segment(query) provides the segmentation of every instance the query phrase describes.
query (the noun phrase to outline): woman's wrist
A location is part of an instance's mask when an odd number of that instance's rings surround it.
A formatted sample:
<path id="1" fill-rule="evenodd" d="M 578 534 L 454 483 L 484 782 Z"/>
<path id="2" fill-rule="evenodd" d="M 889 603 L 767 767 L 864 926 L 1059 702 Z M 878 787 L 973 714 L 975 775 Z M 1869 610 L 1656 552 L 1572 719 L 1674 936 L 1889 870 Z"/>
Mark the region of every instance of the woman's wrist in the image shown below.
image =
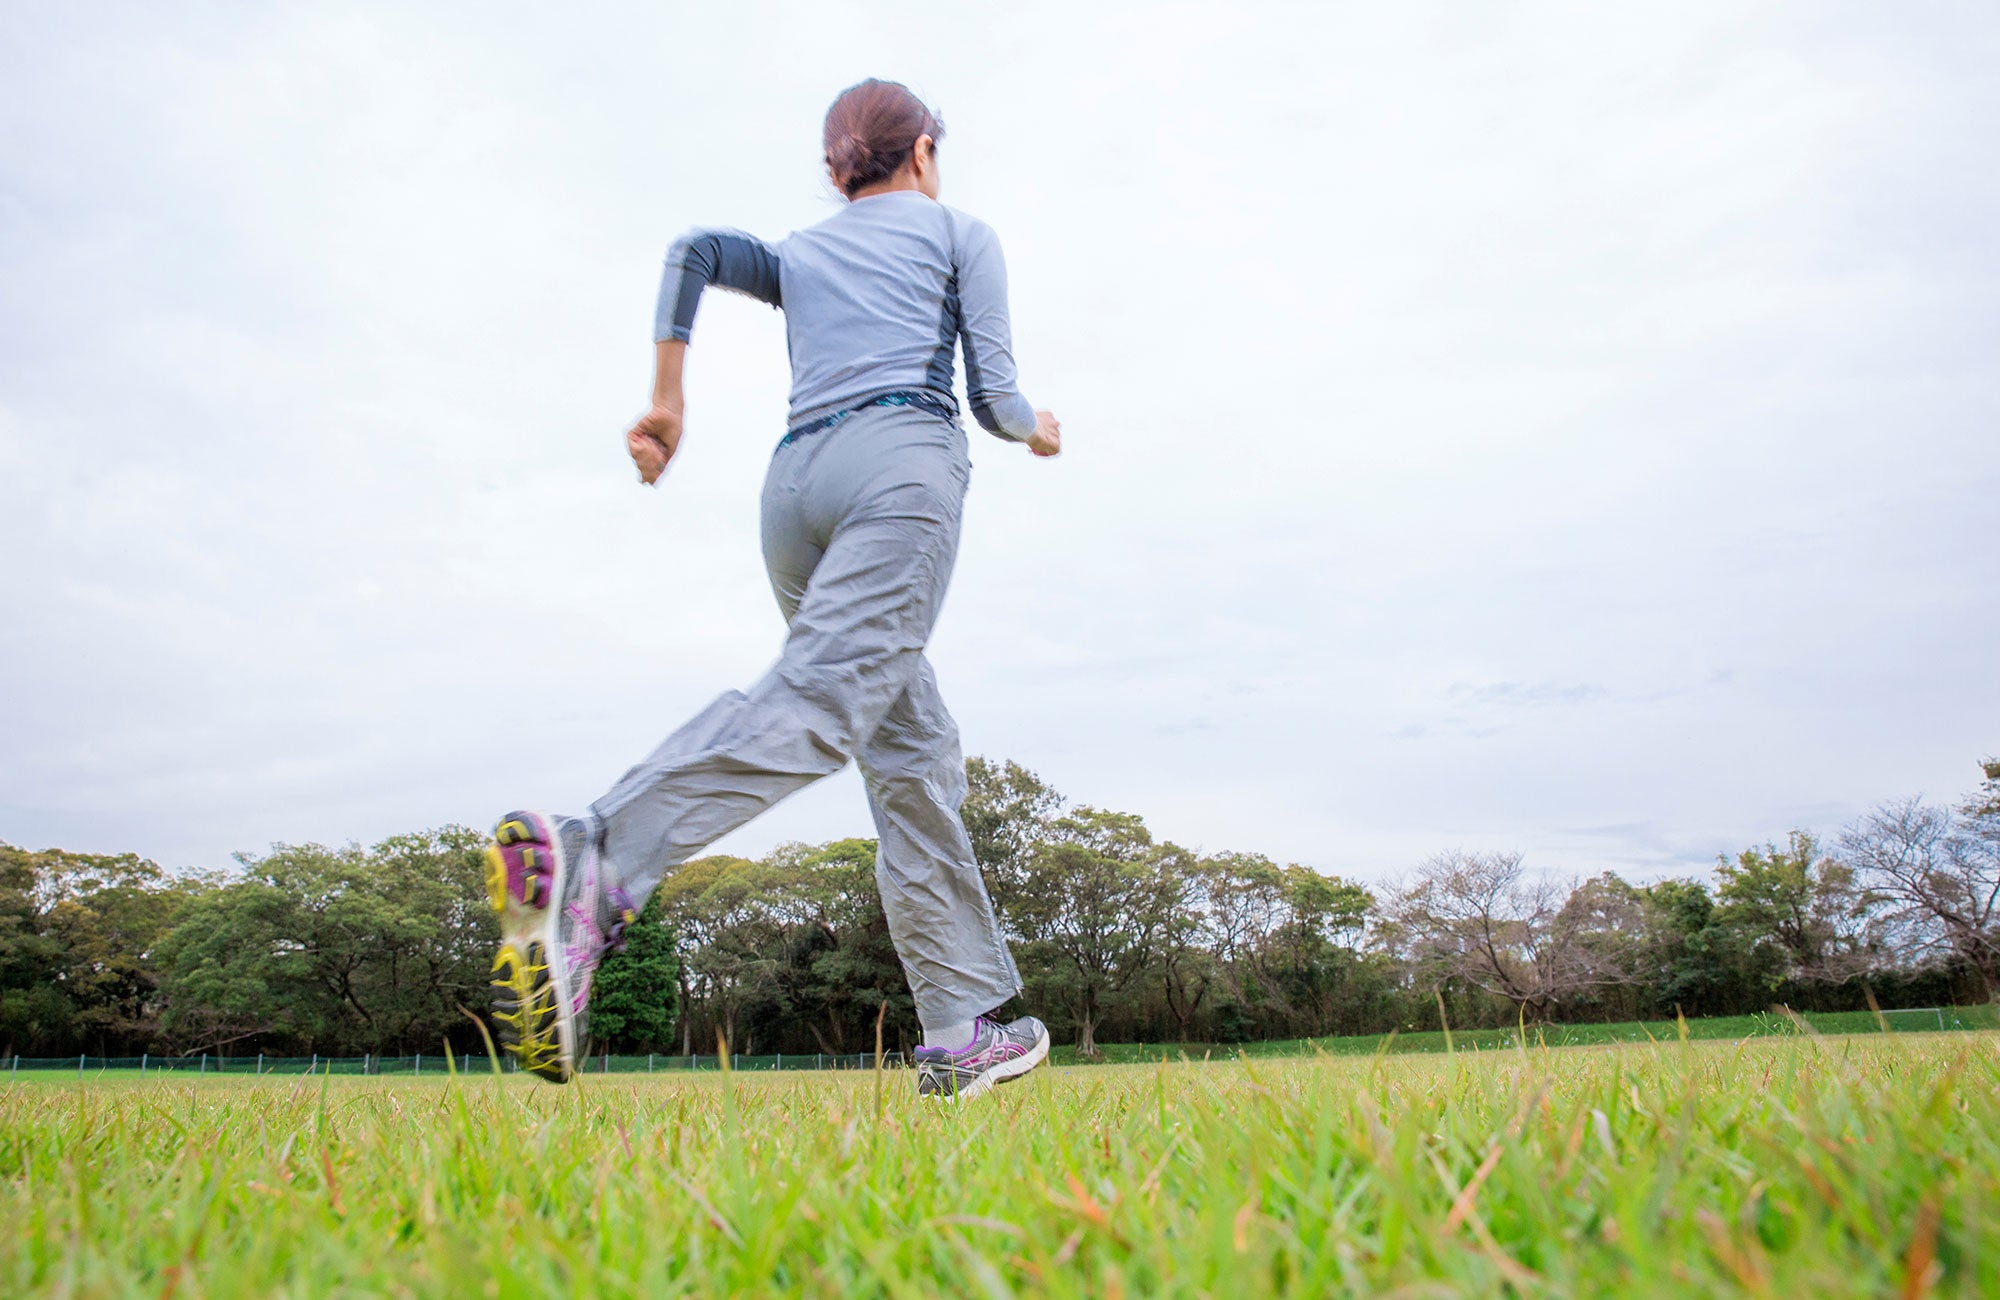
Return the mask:
<path id="1" fill-rule="evenodd" d="M 669 339 L 656 344 L 656 365 L 652 404 L 655 410 L 678 416 L 683 408 L 683 390 L 682 377 L 687 346 L 685 342 Z"/>

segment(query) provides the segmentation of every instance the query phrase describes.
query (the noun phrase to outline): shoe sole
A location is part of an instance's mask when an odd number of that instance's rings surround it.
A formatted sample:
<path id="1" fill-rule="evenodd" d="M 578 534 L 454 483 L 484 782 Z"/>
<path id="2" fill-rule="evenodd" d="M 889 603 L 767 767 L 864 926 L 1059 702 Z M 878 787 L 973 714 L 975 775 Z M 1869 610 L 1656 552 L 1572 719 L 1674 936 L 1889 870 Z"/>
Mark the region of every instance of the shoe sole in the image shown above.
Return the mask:
<path id="1" fill-rule="evenodd" d="M 501 819 L 484 856 L 488 901 L 501 922 L 501 944 L 492 966 L 493 1014 L 502 1047 L 517 1058 L 521 1068 L 555 1084 L 569 1081 L 577 1058 L 567 976 L 556 931 L 559 914 L 552 901 L 561 898 L 567 863 L 552 821 L 541 814 L 514 812 Z"/>
<path id="2" fill-rule="evenodd" d="M 927 1095 L 925 1099 L 934 1099 L 948 1103 L 967 1101 L 981 1096 L 997 1085 L 1010 1082 L 1023 1076 L 1046 1060 L 1052 1040 L 1045 1026 L 1035 1044 L 1026 1054 L 998 1064 L 983 1072 L 971 1083 L 955 1090 L 942 1090 Z"/>

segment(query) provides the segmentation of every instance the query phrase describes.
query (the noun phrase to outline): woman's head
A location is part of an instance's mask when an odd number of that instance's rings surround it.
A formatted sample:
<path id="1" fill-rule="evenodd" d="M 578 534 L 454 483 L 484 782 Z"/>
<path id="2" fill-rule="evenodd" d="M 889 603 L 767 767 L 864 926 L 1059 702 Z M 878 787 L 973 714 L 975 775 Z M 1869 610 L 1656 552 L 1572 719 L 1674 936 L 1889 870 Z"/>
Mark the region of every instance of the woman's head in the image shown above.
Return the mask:
<path id="1" fill-rule="evenodd" d="M 935 145 L 944 135 L 943 123 L 908 88 L 899 83 L 870 78 L 840 93 L 828 111 L 823 132 L 826 165 L 836 186 L 850 199 L 875 188 L 916 188 L 934 199 L 939 195 Z"/>

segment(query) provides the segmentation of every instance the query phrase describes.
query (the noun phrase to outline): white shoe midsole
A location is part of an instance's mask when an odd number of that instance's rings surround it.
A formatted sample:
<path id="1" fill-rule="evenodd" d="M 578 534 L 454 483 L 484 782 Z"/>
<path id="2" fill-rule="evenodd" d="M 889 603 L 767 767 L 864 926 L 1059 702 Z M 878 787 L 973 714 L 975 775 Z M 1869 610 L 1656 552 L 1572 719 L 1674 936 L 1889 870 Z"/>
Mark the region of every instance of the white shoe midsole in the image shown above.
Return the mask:
<path id="1" fill-rule="evenodd" d="M 559 941 L 561 905 L 569 864 L 554 817 L 545 814 L 536 814 L 551 835 L 547 853 L 552 867 L 544 895 L 549 905 L 538 908 L 514 898 L 510 889 L 502 922 L 502 943 L 512 945 L 525 963 L 533 949 L 530 945 L 539 944 L 545 962 L 557 1019 L 557 1034 L 560 1062 L 567 1073 L 576 1073 L 577 1055 L 570 995 L 570 976 L 566 954 Z"/>
<path id="2" fill-rule="evenodd" d="M 997 1066 L 988 1076 L 994 1083 L 1005 1081 L 1026 1073 L 1045 1060 L 1050 1048 L 1050 1037 L 1045 1028 L 1037 1041 L 1027 1054 Z"/>
<path id="3" fill-rule="evenodd" d="M 1045 1060 L 1050 1048 L 1050 1037 L 1045 1027 L 1036 1042 L 1026 1054 L 1000 1063 L 982 1072 L 969 1084 L 955 1091 L 941 1091 L 935 1095 L 941 1100 L 952 1102 L 972 1099 L 989 1091 L 997 1084 L 1011 1080 L 1027 1073 Z"/>

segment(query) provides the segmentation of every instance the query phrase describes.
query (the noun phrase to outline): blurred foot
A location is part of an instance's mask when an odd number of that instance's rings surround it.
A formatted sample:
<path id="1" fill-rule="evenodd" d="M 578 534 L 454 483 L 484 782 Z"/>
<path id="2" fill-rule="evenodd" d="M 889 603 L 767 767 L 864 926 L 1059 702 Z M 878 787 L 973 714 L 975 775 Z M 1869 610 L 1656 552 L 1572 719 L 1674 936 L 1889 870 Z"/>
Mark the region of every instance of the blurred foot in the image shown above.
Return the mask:
<path id="1" fill-rule="evenodd" d="M 1023 1017 L 1003 1026 L 983 1017 L 974 1020 L 971 1042 L 959 1049 L 925 1046 L 916 1048 L 917 1093 L 920 1098 L 934 1097 L 946 1101 L 970 1099 L 990 1090 L 994 1085 L 1020 1077 L 1045 1060 L 1051 1043 L 1045 1026 L 1037 1018 Z"/>
<path id="2" fill-rule="evenodd" d="M 621 945 L 624 930 L 637 914 L 624 890 L 605 887 L 602 855 L 587 825 L 579 819 L 516 811 L 501 819 L 484 857 L 489 901 L 501 920 L 501 944 L 492 968 L 493 1012 L 502 1046 L 518 1058 L 522 1068 L 552 1082 L 567 1082 L 588 1050 L 588 1005 L 593 976 L 603 957 Z"/>

